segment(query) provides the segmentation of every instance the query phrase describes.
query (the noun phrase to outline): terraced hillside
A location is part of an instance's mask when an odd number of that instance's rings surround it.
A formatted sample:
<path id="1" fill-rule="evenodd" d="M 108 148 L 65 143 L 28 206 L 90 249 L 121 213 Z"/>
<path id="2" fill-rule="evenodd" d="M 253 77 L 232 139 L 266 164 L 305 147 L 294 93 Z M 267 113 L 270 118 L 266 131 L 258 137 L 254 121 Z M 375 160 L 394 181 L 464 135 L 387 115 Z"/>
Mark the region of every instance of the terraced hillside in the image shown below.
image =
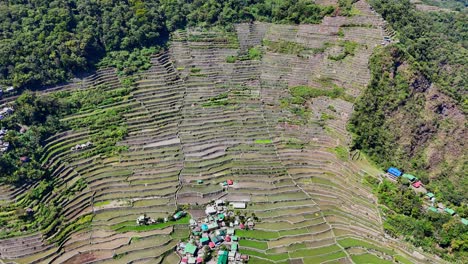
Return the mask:
<path id="1" fill-rule="evenodd" d="M 369 80 L 367 61 L 374 48 L 382 43 L 383 22 L 363 0 L 354 4 L 359 14 L 351 17 L 326 17 L 322 24 L 293 26 L 258 23 L 236 25 L 235 32 L 185 30 L 174 33 L 169 51 L 153 56 L 151 68 L 140 76 L 135 88 L 123 103 L 105 105 L 99 111 L 115 111 L 123 114 L 129 135 L 118 145 L 126 147 L 117 157 L 86 155 L 91 149 L 78 152 L 69 150 L 74 144 L 87 142 L 95 132 L 91 129 L 62 133 L 49 139 L 45 150 L 43 162 L 54 168 L 55 190 L 43 203 L 59 199 L 65 224 L 51 237 L 46 238 L 38 233 L 0 241 L 0 259 L 21 263 L 177 263 L 178 258 L 173 252 L 177 243 L 188 236 L 188 219 L 145 227 L 136 226 L 135 219 L 144 212 L 153 218 L 168 218 L 178 206 L 187 205 L 195 207 L 221 197 L 229 201 L 247 201 L 246 215 L 254 214 L 260 219 L 253 231 L 239 231 L 241 252 L 251 255 L 250 263 L 357 263 L 432 262 L 407 245 L 384 237 L 378 206 L 368 187 L 362 184 L 363 169 L 374 175 L 371 168 L 363 167 L 364 162 L 351 160 L 346 147 L 350 139 L 345 127 L 353 108 L 352 102 Z M 313 87 L 322 91 L 341 90 L 338 96 L 322 96 L 306 98 L 304 104 L 295 104 L 293 87 Z M 117 89 L 120 85 L 113 71 L 106 71 L 106 76 L 83 83 L 93 88 L 101 81 L 107 84 L 104 89 Z M 79 182 L 86 182 L 85 188 L 67 196 L 62 193 Z M 64 118 L 65 122 L 77 122 L 90 112 Z M 219 184 L 229 179 L 236 181 L 232 187 L 224 188 Z M 4 199 L 14 200 L 17 193 L 10 189 Z"/>

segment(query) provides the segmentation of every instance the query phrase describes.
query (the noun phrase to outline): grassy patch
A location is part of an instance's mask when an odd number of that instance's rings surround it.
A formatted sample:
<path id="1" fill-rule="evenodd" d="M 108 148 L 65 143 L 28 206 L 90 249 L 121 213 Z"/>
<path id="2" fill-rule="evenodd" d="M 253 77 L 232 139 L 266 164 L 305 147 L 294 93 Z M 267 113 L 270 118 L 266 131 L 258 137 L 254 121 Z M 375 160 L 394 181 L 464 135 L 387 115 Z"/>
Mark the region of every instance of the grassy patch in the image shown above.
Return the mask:
<path id="1" fill-rule="evenodd" d="M 251 250 L 242 249 L 241 252 L 250 256 L 255 256 L 273 261 L 280 261 L 289 259 L 289 257 L 288 253 L 270 254 L 261 253 L 257 251 Z M 254 263 L 256 263 L 255 261 Z"/>
<path id="2" fill-rule="evenodd" d="M 271 144 L 272 142 L 272 140 L 268 139 L 258 139 L 254 141 L 254 143 L 259 144 Z"/>
<path id="3" fill-rule="evenodd" d="M 394 263 L 391 261 L 385 260 L 378 257 L 374 255 L 370 254 L 363 254 L 361 255 L 355 255 L 351 256 L 353 262 L 358 263 L 375 264 L 389 264 Z"/>
<path id="4" fill-rule="evenodd" d="M 231 56 L 227 56 L 226 58 L 226 62 L 229 63 L 235 63 L 237 61 L 237 57 L 235 56 L 229 55 Z"/>
<path id="5" fill-rule="evenodd" d="M 342 146 L 338 146 L 333 149 L 335 153 L 338 158 L 344 161 L 348 160 L 348 158 L 349 154 L 347 149 L 344 147 Z"/>
<path id="6" fill-rule="evenodd" d="M 209 98 L 208 102 L 202 104 L 203 107 L 208 107 L 223 106 L 227 105 L 230 103 L 228 99 L 228 93 L 222 93 L 210 99 Z"/>
<path id="7" fill-rule="evenodd" d="M 278 232 L 272 232 L 257 230 L 238 230 L 237 233 L 238 236 L 244 238 L 248 238 L 262 240 L 266 240 L 275 239 L 279 237 L 279 236 Z"/>
<path id="8" fill-rule="evenodd" d="M 334 253 L 326 255 L 314 256 L 310 257 L 306 257 L 303 259 L 303 263 L 306 264 L 310 264 L 321 263 L 327 261 L 333 260 L 346 257 L 346 255 L 343 251 L 339 251 Z M 355 262 L 358 263 L 360 262 Z"/>
<path id="9" fill-rule="evenodd" d="M 93 205 L 96 207 L 102 206 L 110 204 L 110 201 L 108 200 L 106 201 L 97 202 Z"/>
<path id="10" fill-rule="evenodd" d="M 335 56 L 331 55 L 328 56 L 328 59 L 336 61 L 338 61 L 342 60 L 348 56 L 354 56 L 355 54 L 356 48 L 357 48 L 359 44 L 357 42 L 345 40 L 345 41 L 340 42 L 339 46 L 340 45 L 344 49 L 342 53 Z"/>
<path id="11" fill-rule="evenodd" d="M 262 56 L 262 52 L 259 47 L 253 47 L 248 50 L 248 56 L 250 60 L 261 60 Z"/>
<path id="12" fill-rule="evenodd" d="M 201 72 L 201 69 L 199 68 L 192 67 L 194 68 L 190 68 L 190 72 L 193 73 L 197 73 Z"/>
<path id="13" fill-rule="evenodd" d="M 341 246 L 345 248 L 356 247 L 361 247 L 370 249 L 374 249 L 385 253 L 389 255 L 393 255 L 395 254 L 394 251 L 380 247 L 358 239 L 349 238 L 345 238 L 337 241 Z"/>
<path id="14" fill-rule="evenodd" d="M 311 257 L 330 253 L 339 251 L 342 249 L 336 245 L 333 245 L 324 247 L 316 248 L 312 248 L 302 249 L 292 252 L 289 253 L 291 257 L 292 258 Z"/>
<path id="15" fill-rule="evenodd" d="M 282 41 L 273 41 L 265 40 L 264 39 L 263 44 L 267 49 L 269 51 L 274 53 L 289 54 L 295 55 L 310 54 L 315 54 L 322 53 L 328 48 L 333 45 L 331 43 L 325 42 L 322 47 L 318 48 L 310 48 L 306 47 L 299 43 L 281 40 Z"/>
<path id="16" fill-rule="evenodd" d="M 244 239 L 239 241 L 239 245 L 242 247 L 255 248 L 255 249 L 264 250 L 268 249 L 268 243 L 263 241 L 246 240 Z"/>
<path id="17" fill-rule="evenodd" d="M 189 222 L 190 216 L 186 216 L 176 221 L 170 221 L 165 223 L 161 223 L 149 225 L 135 225 L 135 222 L 133 221 L 126 222 L 111 226 L 113 227 L 111 228 L 115 231 L 123 233 L 124 232 L 131 232 L 129 231 L 141 232 L 159 229 L 161 229 L 177 224 L 188 224 Z"/>

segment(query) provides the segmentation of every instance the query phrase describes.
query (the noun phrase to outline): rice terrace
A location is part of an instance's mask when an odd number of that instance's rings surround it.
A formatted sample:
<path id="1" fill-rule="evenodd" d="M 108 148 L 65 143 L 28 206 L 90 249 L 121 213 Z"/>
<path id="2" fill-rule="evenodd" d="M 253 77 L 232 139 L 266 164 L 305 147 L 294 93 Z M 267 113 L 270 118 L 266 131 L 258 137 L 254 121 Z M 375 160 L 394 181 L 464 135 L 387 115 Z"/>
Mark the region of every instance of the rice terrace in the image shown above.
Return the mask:
<path id="1" fill-rule="evenodd" d="M 39 154 L 23 154 L 17 166 L 38 166 L 49 170 L 48 181 L 29 182 L 19 186 L 0 184 L 0 263 L 275 263 L 287 264 L 336 263 L 446 263 L 442 259 L 398 238 L 385 234 L 382 209 L 369 181 L 380 181 L 386 177 L 363 153 L 351 149 L 352 135 L 347 129 L 357 99 L 371 80 L 368 64 L 373 52 L 399 41 L 382 17 L 364 0 L 354 2 L 351 16 L 325 16 L 319 24 L 278 24 L 259 21 L 233 24 L 231 31 L 221 27 L 188 27 L 172 31 L 167 47 L 152 53 L 148 69 L 122 77 L 114 67 L 101 67 L 92 75 L 76 78 L 65 84 L 41 89 L 24 99 L 19 94 L 2 97 L 5 118 L 16 113 L 15 100 L 34 101 L 36 97 L 49 96 L 63 100 L 74 100 L 81 103 L 61 113 L 59 122 L 68 128 L 47 137 Z M 321 5 L 338 5 L 334 0 L 314 1 Z M 29 133 L 28 127 L 18 126 L 25 134 Z M 91 104 L 82 103 L 84 98 L 92 100 Z M 10 153 L 7 145 L 2 156 Z M 2 129 L 2 137 L 9 132 Z"/>

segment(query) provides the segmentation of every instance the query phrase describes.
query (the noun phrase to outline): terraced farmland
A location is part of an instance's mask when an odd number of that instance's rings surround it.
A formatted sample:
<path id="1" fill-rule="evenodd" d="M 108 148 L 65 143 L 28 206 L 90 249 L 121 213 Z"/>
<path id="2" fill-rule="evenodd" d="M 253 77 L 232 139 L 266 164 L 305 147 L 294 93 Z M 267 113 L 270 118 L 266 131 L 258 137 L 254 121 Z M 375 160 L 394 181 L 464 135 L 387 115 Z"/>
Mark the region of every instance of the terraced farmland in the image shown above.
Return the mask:
<path id="1" fill-rule="evenodd" d="M 251 256 L 250 263 L 361 263 L 424 262 L 411 255 L 414 251 L 405 244 L 385 238 L 376 201 L 369 189 L 362 184 L 362 167 L 348 158 L 347 147 L 350 138 L 345 129 L 348 118 L 352 111 L 352 100 L 369 81 L 367 62 L 372 50 L 380 44 L 383 34 L 382 21 L 363 0 L 354 4 L 360 14 L 352 17 L 327 17 L 322 24 L 293 26 L 258 23 L 236 25 L 235 32 L 185 30 L 174 33 L 169 50 L 152 57 L 152 67 L 140 76 L 135 88 L 124 102 L 105 105 L 98 111 L 122 111 L 129 136 L 117 144 L 126 148 L 116 157 L 85 155 L 92 150 L 72 152 L 69 147 L 89 140 L 94 132 L 91 128 L 63 133 L 50 138 L 45 149 L 43 162 L 55 168 L 53 175 L 57 182 L 54 193 L 43 202 L 52 200 L 78 181 L 86 181 L 86 188 L 62 201 L 64 227 L 47 239 L 36 233 L 23 237 L 0 241 L 0 258 L 20 263 L 177 263 L 178 257 L 171 252 L 188 231 L 187 219 L 142 228 L 135 225 L 135 219 L 144 212 L 153 218 L 170 217 L 178 205 L 201 205 L 221 197 L 229 201 L 247 202 L 248 207 L 240 213 L 260 218 L 254 230 L 240 232 L 240 251 Z M 339 86 L 345 90 L 341 98 L 317 97 L 306 101 L 302 116 L 294 108 L 282 105 L 282 100 L 290 98 L 290 88 L 301 85 L 330 90 Z M 114 71 L 106 70 L 104 76 L 83 83 L 82 90 L 105 82 L 107 89 L 117 89 L 120 85 Z M 342 53 L 344 48 L 338 44 L 345 41 L 357 43 L 355 53 L 340 60 L 333 60 L 329 57 Z M 294 42 L 301 52 L 279 51 L 271 46 Z M 251 59 L 247 56 L 253 48 L 262 52 L 262 58 Z M 90 112 L 67 117 L 66 122 L 74 122 Z M 230 178 L 236 183 L 226 188 L 219 184 Z M 12 200 L 17 193 L 6 189 L 5 197 Z M 233 63 L 226 60 L 229 56 L 237 58 Z"/>

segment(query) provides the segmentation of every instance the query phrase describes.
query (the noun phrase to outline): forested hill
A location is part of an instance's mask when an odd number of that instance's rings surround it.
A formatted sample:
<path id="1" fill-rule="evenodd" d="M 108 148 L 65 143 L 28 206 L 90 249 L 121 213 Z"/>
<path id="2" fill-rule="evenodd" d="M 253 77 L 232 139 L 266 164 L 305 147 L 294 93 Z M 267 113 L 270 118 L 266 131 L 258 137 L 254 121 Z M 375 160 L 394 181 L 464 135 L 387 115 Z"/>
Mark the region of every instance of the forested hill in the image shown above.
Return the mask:
<path id="1" fill-rule="evenodd" d="M 104 1 L 92 0 L 40 0 L 34 1 L 18 0 L 0 1 L 0 84 L 11 85 L 21 88 L 55 84 L 67 80 L 75 74 L 92 70 L 101 59 L 105 58 L 100 66 L 116 66 L 125 73 L 130 73 L 148 65 L 149 61 L 147 54 L 164 45 L 168 37 L 169 32 L 187 25 L 213 25 L 231 22 L 258 20 L 291 23 L 319 23 L 324 16 L 336 11 L 330 6 L 319 6 L 310 1 L 279 1 L 267 0 L 255 1 L 225 0 L 221 1 L 187 0 L 164 0 L 154 1 L 132 0 L 108 0 Z M 346 5 L 348 1 L 341 1 Z"/>

